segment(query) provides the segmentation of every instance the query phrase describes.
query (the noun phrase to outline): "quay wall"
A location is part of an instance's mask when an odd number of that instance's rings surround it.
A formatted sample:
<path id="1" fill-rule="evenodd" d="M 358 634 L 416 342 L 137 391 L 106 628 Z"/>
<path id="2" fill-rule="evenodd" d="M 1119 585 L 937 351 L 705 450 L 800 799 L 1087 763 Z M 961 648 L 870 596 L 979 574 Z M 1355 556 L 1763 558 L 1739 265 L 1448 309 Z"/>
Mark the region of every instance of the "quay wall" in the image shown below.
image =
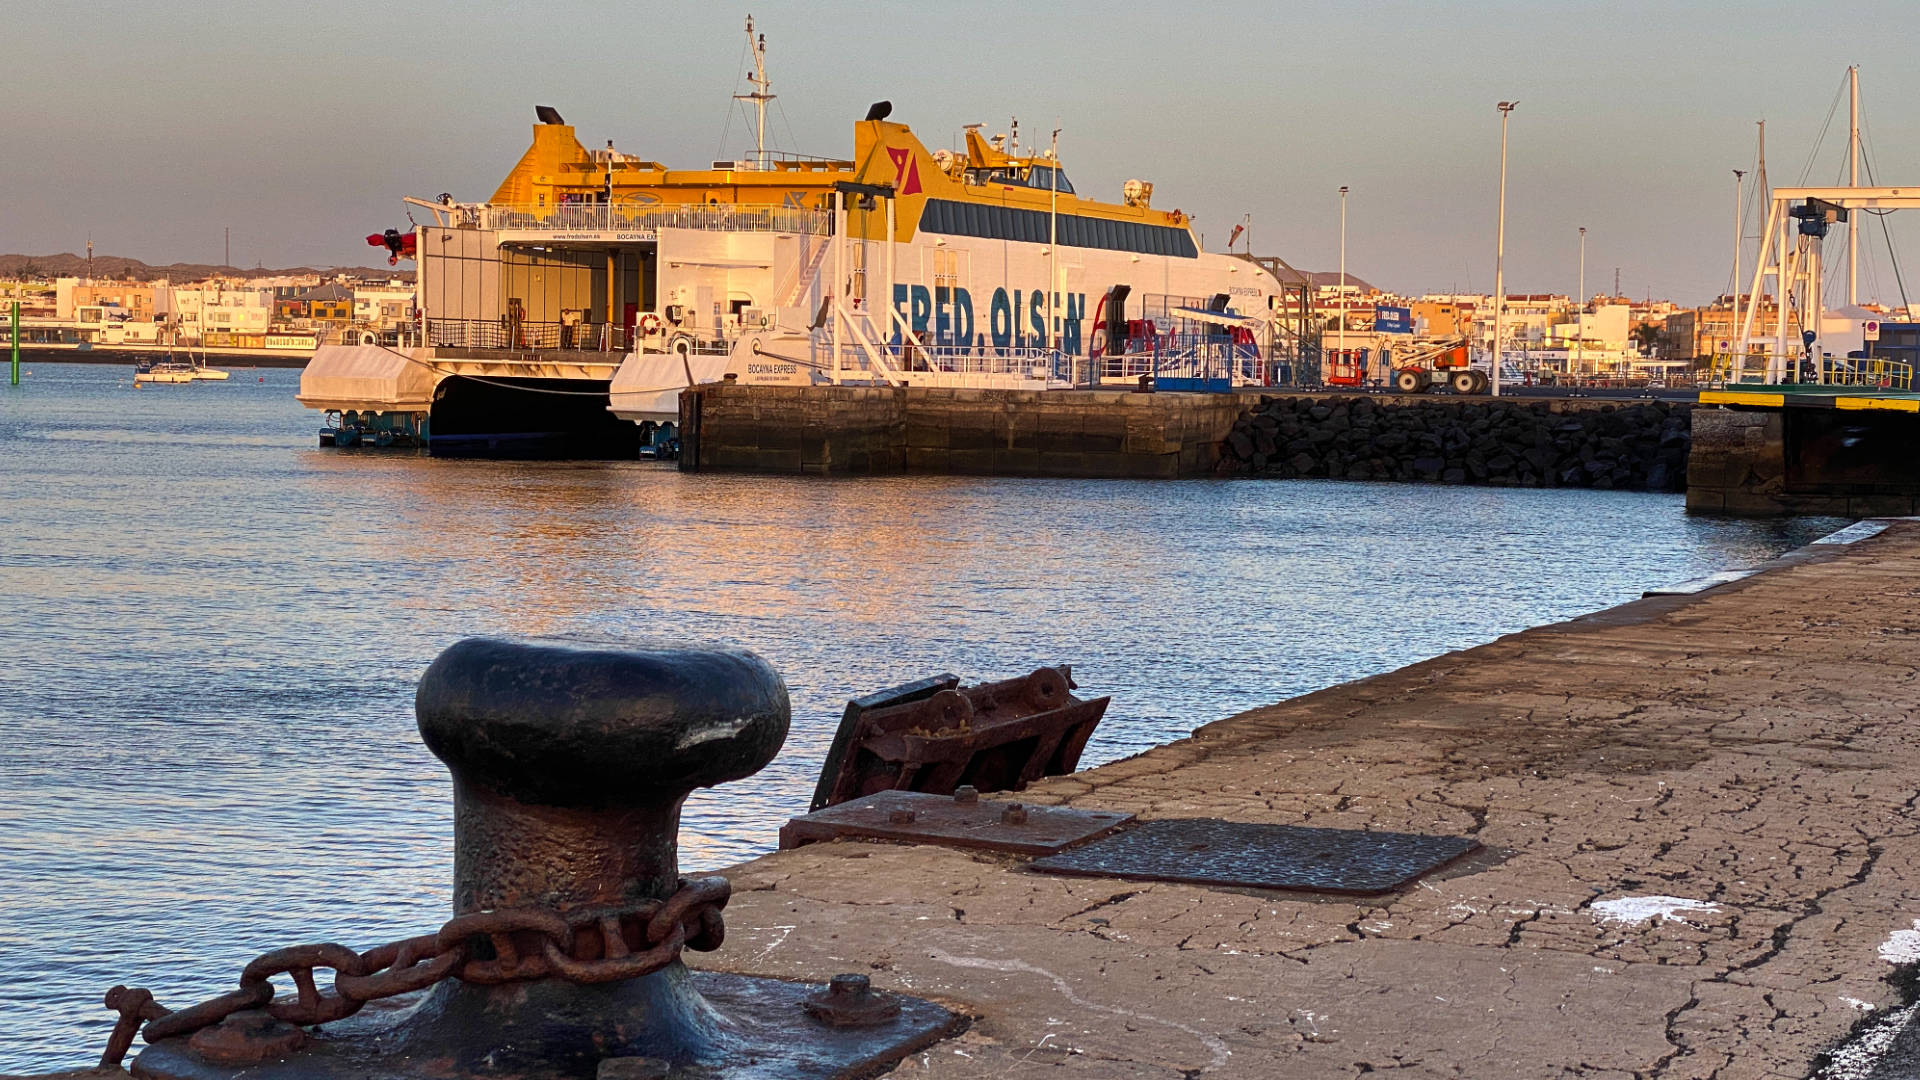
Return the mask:
<path id="1" fill-rule="evenodd" d="M 1213 394 L 865 387 L 776 387 L 721 383 L 691 389 L 682 395 L 683 470 L 811 474 L 945 473 L 991 475 L 1167 478 L 1206 475 L 1265 475 L 1544 487 L 1566 486 L 1677 491 L 1686 488 L 1692 405 L 1686 403 L 1564 399 L 1495 400 L 1446 396 Z"/>
<path id="2" fill-rule="evenodd" d="M 1860 517 L 1920 515 L 1920 434 L 1920 416 L 1909 413 L 1791 407 L 1783 408 L 1701 408 L 1694 412 L 1694 440 L 1687 487 L 1687 510 L 1694 512 L 1760 517 L 1814 514 Z"/>
<path id="3" fill-rule="evenodd" d="M 1600 1073 L 1621 1076 L 1807 1076 L 1870 1019 L 1884 1048 L 1907 1021 L 1915 967 L 1888 955 L 1887 942 L 1910 927 L 1919 850 L 1910 809 L 1920 744 L 1909 718 L 1920 708 L 1908 629 L 1920 624 L 1920 523 L 1895 522 L 1877 537 L 1797 551 L 1744 580 L 1695 594 L 1641 600 L 1213 722 L 1179 743 L 1027 788 L 1021 803 L 1172 818 L 1473 837 L 1484 850 L 1391 894 L 1361 897 L 1035 873 L 1023 859 L 952 848 L 843 839 L 776 853 L 726 871 L 733 884 L 725 948 L 687 957 L 698 967 L 801 980 L 860 970 L 880 989 L 937 994 L 976 1017 L 964 1043 L 939 1046 L 912 1073 L 921 1080 L 976 1080 L 989 1076 L 1320 1078 L 1419 1063 L 1411 1072 L 1504 1080 Z M 1869 1050 L 1856 1076 L 1912 1075 L 1880 1068 Z"/>
<path id="4" fill-rule="evenodd" d="M 875 474 L 909 472 L 989 475 L 1170 478 L 1216 472 L 1225 438 L 1248 402 L 1232 394 L 1146 393 L 1099 390 L 1038 391 L 900 387 L 779 387 L 722 383 L 696 387 L 681 394 L 682 468 L 688 471 L 744 471 L 799 474 Z"/>
<path id="5" fill-rule="evenodd" d="M 1228 432 L 1221 470 L 1250 475 L 1517 486 L 1679 491 L 1686 487 L 1692 405 L 1665 401 L 1624 402 L 1595 399 L 1507 399 L 1323 394 L 1261 397 Z"/>

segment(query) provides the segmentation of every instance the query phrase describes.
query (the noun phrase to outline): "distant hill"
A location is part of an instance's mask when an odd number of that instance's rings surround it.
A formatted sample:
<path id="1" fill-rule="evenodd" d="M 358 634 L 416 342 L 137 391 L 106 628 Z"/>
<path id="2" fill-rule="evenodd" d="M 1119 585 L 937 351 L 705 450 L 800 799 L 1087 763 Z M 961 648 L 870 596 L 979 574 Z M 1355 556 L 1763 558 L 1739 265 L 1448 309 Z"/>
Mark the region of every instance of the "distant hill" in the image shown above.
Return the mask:
<path id="1" fill-rule="evenodd" d="M 393 267 L 343 267 L 249 268 L 187 263 L 153 265 L 128 257 L 97 255 L 92 260 L 92 275 L 99 279 L 147 281 L 162 278 L 178 282 L 199 280 L 214 276 L 253 278 L 318 274 L 327 277 L 343 273 L 367 277 L 396 277 L 412 280 L 414 271 Z M 47 255 L 0 254 L 0 278 L 16 278 L 26 271 L 46 278 L 84 276 L 89 272 L 87 257 L 72 253 Z"/>

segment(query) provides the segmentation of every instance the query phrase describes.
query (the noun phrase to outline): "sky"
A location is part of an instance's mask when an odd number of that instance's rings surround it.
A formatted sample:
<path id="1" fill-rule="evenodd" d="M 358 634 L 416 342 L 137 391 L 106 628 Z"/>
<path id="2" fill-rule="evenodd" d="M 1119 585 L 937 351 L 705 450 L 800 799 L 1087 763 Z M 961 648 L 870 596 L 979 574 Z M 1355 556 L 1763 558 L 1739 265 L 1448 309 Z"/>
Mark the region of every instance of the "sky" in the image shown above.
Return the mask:
<path id="1" fill-rule="evenodd" d="M 536 103 L 556 107 L 589 147 L 606 144 L 685 168 L 751 148 L 751 123 L 729 95 L 746 90 L 743 21 L 750 10 L 769 42 L 775 148 L 847 156 L 854 123 L 880 98 L 931 146 L 953 145 L 964 123 L 1002 132 L 1015 116 L 1029 144 L 1061 127 L 1061 158 L 1080 193 L 1116 201 L 1127 178 L 1152 180 L 1155 207 L 1187 210 L 1212 251 L 1250 216 L 1254 250 L 1311 270 L 1339 268 L 1341 185 L 1347 185 L 1347 269 L 1395 292 L 1491 290 L 1501 141 L 1496 101 L 1511 100 L 1505 278 L 1509 292 L 1575 292 L 1585 225 L 1587 292 L 1610 291 L 1616 266 L 1623 293 L 1697 303 L 1725 291 L 1732 267 L 1735 168 L 1752 169 L 1757 120 L 1766 119 L 1770 178 L 1777 185 L 1832 182 L 1844 176 L 1845 100 L 1813 154 L 1850 64 L 1859 64 L 1869 152 L 1882 182 L 1920 184 L 1920 65 L 1912 64 L 1910 3 L 1407 3 L 1017 2 L 917 3 L 745 0 L 740 4 L 619 2 L 457 3 L 446 0 L 7 2 L 0 26 L 0 253 L 98 252 L 155 261 L 220 262 L 228 228 L 235 265 L 373 265 L 365 235 L 407 222 L 402 196 L 486 199 L 527 146 Z M 1878 219 L 1863 232 L 1865 299 L 1900 300 Z M 1920 211 L 1886 219 L 1911 292 L 1920 301 Z"/>

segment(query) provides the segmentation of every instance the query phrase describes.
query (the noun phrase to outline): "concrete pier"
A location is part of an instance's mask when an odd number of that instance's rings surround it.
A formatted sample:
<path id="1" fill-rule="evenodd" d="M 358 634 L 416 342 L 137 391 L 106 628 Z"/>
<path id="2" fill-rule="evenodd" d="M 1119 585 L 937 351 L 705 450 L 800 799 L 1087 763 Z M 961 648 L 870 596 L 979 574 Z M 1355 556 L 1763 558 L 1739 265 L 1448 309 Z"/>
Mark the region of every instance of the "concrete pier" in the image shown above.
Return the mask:
<path id="1" fill-rule="evenodd" d="M 1695 595 L 1647 599 L 1206 725 L 1185 741 L 1030 789 L 1028 801 L 1177 817 L 1472 835 L 1487 852 L 1389 899 L 1368 900 L 1032 874 L 1018 858 L 958 850 L 843 841 L 774 854 L 734 869 L 726 948 L 700 961 L 726 970 L 801 978 L 861 970 L 877 985 L 952 1003 L 977 1017 L 970 1033 L 909 1060 L 895 1075 L 912 1077 L 1319 1078 L 1369 1072 L 1478 1077 L 1802 1077 L 1857 1024 L 1900 1001 L 1881 951 L 1920 923 L 1920 826 L 1914 821 L 1920 689 L 1920 524 L 1902 522 L 1852 546 L 1816 545 L 1740 582 Z"/>
<path id="2" fill-rule="evenodd" d="M 1829 387 L 1763 388 L 1703 392 L 1693 415 L 1693 444 L 1688 475 L 1687 506 L 1690 511 L 1756 517 L 1796 514 L 1907 515 L 1920 513 L 1920 395 Z"/>

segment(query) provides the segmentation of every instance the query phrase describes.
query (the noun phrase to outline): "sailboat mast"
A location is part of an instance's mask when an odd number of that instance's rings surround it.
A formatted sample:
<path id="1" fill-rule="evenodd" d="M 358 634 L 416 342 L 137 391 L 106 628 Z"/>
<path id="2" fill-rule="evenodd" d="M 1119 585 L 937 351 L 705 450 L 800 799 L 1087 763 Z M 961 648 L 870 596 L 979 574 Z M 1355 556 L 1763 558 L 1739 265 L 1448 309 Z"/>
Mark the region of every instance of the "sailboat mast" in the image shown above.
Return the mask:
<path id="1" fill-rule="evenodd" d="M 1740 307 L 1741 261 L 1741 251 L 1743 227 L 1743 184 L 1744 170 L 1736 169 L 1732 170 L 1736 180 L 1736 196 L 1734 204 L 1735 213 L 1734 218 L 1735 224 L 1733 258 L 1733 273 L 1731 295 L 1729 299 L 1729 316 L 1731 321 Z M 1729 338 L 1735 336 L 1730 333 Z"/>
<path id="2" fill-rule="evenodd" d="M 1848 153 L 1848 184 L 1849 188 L 1858 186 L 1858 168 L 1860 157 L 1859 92 L 1858 65 L 1849 67 L 1850 115 Z M 1848 245 L 1847 301 L 1850 306 L 1858 304 L 1858 247 L 1859 231 L 1855 222 L 1850 220 L 1847 225 Z"/>

